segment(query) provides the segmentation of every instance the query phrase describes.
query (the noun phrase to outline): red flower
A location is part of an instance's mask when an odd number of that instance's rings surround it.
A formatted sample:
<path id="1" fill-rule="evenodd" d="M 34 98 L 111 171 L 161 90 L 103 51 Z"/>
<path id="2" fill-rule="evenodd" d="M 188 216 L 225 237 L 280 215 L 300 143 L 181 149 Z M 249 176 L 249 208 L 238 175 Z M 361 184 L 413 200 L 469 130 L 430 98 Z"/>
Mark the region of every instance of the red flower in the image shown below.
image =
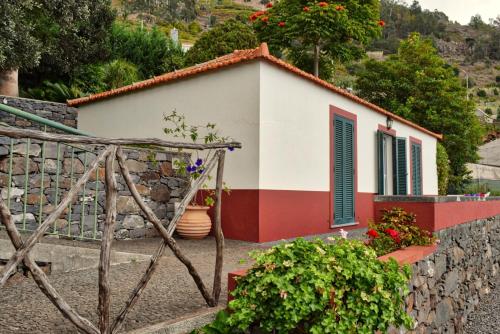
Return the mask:
<path id="1" fill-rule="evenodd" d="M 378 20 L 378 25 L 382 27 L 383 27 L 387 24 L 382 20 L 380 20 L 379 22 Z"/>
<path id="2" fill-rule="evenodd" d="M 282 21 L 278 23 L 278 26 L 283 27 L 285 26 L 285 23 L 286 22 Z"/>
<path id="3" fill-rule="evenodd" d="M 306 5 L 303 9 L 304 12 L 309 12 L 310 10 L 311 9 L 307 6 Z"/>
<path id="4" fill-rule="evenodd" d="M 337 8 L 336 9 L 337 11 L 341 11 L 345 9 L 346 8 L 340 5 L 339 5 L 335 7 Z"/>
<path id="5" fill-rule="evenodd" d="M 273 6 L 273 4 L 272 3 L 269 3 L 264 7 L 268 8 L 272 8 Z"/>
<path id="6" fill-rule="evenodd" d="M 328 6 L 328 3 L 326 2 L 320 2 L 317 4 L 321 7 L 325 7 Z"/>
<path id="7" fill-rule="evenodd" d="M 250 15 L 249 19 L 252 21 L 254 21 L 259 17 L 265 14 L 265 11 L 258 11 L 256 12 L 251 15 Z"/>
<path id="8" fill-rule="evenodd" d="M 384 232 L 391 236 L 394 240 L 394 238 L 398 238 L 399 234 L 396 230 L 388 228 Z"/>
<path id="9" fill-rule="evenodd" d="M 269 20 L 270 19 L 266 16 L 264 17 L 262 17 L 261 20 L 263 22 L 268 22 Z"/>
<path id="10" fill-rule="evenodd" d="M 379 236 L 377 231 L 373 229 L 370 229 L 367 233 L 368 236 L 372 238 L 377 238 Z"/>

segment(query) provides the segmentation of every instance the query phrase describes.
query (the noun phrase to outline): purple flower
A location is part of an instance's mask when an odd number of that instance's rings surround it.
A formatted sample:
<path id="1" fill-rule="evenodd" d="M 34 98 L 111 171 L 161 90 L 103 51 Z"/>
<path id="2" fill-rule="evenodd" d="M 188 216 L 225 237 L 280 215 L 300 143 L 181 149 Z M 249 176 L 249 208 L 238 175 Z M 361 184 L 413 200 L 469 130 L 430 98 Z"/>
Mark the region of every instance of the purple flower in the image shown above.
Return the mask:
<path id="1" fill-rule="evenodd" d="M 234 147 L 229 147 L 228 150 L 230 151 L 234 151 Z"/>
<path id="2" fill-rule="evenodd" d="M 199 174 L 202 174 L 204 171 L 203 167 L 202 169 L 201 167 L 198 171 Z"/>
<path id="3" fill-rule="evenodd" d="M 203 161 L 202 159 L 198 158 L 195 163 L 195 165 L 199 167 L 200 166 L 202 165 Z"/>
<path id="4" fill-rule="evenodd" d="M 186 169 L 189 173 L 192 173 L 196 171 L 196 167 L 194 166 L 189 165 Z"/>

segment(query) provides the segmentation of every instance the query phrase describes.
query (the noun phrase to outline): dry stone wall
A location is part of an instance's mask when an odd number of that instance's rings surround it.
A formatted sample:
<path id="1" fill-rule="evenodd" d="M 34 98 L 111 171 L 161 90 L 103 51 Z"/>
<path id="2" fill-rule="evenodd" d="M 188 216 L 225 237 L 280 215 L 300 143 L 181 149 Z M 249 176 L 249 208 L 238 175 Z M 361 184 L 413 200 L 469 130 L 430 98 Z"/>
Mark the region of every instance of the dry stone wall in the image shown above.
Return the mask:
<path id="1" fill-rule="evenodd" d="M 435 253 L 423 260 L 413 265 L 414 274 L 411 284 L 411 293 L 407 300 L 407 310 L 417 322 L 417 327 L 413 333 L 462 333 L 468 316 L 477 306 L 482 298 L 490 292 L 499 273 L 500 257 L 500 215 L 489 219 L 484 219 L 448 228 L 437 233 L 440 240 L 439 248 Z"/>
<path id="2" fill-rule="evenodd" d="M 13 140 L 0 136 L 0 186 L 2 199 L 9 201 L 14 220 L 19 229 L 34 230 L 42 219 L 52 212 L 61 199 L 84 172 L 86 168 L 97 156 L 94 147 L 85 147 L 51 144 L 31 141 L 29 148 L 26 140 Z M 127 165 L 139 192 L 160 219 L 166 223 L 173 217 L 176 203 L 183 197 L 186 186 L 186 180 L 176 175 L 172 167 L 173 157 L 182 158 L 177 153 L 137 149 L 139 150 L 125 150 L 127 157 Z M 60 236 L 91 238 L 100 238 L 104 216 L 105 199 L 104 186 L 104 169 L 102 165 L 96 174 L 92 175 L 85 187 L 85 193 L 80 192 L 70 208 L 66 210 L 49 232 L 56 232 Z M 153 236 L 157 233 L 151 223 L 147 221 L 132 197 L 121 175 L 118 173 L 117 223 L 115 233 L 116 239 L 139 238 Z M 6 102 L 11 106 L 72 127 L 76 127 L 76 109 L 59 103 L 0 96 L 0 103 Z M 20 128 L 43 129 L 41 125 L 0 111 L 0 122 Z M 9 190 L 9 171 L 11 169 L 10 186 Z M 10 153 L 12 144 L 12 164 Z"/>

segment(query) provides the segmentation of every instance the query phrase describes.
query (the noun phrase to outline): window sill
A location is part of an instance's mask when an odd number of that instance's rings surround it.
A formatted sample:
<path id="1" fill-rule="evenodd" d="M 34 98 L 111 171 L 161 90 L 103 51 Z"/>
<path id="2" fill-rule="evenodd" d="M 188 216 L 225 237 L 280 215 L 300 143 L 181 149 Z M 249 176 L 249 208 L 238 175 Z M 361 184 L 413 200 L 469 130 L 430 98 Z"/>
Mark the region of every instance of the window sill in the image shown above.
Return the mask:
<path id="1" fill-rule="evenodd" d="M 346 227 L 359 225 L 361 223 L 357 222 L 352 222 L 354 223 L 341 224 L 335 225 L 331 225 L 330 228 L 333 229 L 341 228 Z"/>

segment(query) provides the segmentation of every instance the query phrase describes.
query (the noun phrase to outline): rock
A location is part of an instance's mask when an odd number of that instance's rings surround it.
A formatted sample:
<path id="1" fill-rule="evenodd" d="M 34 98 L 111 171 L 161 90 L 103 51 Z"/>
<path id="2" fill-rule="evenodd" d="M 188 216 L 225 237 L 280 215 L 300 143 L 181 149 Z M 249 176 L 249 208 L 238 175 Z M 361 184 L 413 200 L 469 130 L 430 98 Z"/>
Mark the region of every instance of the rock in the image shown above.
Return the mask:
<path id="1" fill-rule="evenodd" d="M 148 182 L 161 179 L 160 178 L 160 175 L 156 172 L 149 171 L 142 173 L 140 176 L 141 181 L 148 183 Z"/>
<path id="2" fill-rule="evenodd" d="M 453 262 L 456 264 L 460 262 L 464 257 L 465 256 L 465 252 L 459 247 L 456 246 L 452 248 L 452 252 Z"/>
<path id="3" fill-rule="evenodd" d="M 166 177 L 172 176 L 173 175 L 173 171 L 171 162 L 166 161 L 162 163 L 161 163 L 159 167 L 161 176 Z"/>
<path id="4" fill-rule="evenodd" d="M 445 295 L 450 295 L 457 288 L 458 284 L 458 273 L 455 269 L 446 274 L 445 281 L 444 285 Z"/>
<path id="5" fill-rule="evenodd" d="M 68 175 L 70 175 L 72 166 L 73 166 L 73 174 L 81 174 L 85 171 L 83 163 L 78 159 L 77 158 L 73 159 L 69 158 L 65 158 L 63 162 L 63 172 Z"/>
<path id="6" fill-rule="evenodd" d="M 18 214 L 16 215 L 12 215 L 12 221 L 16 224 L 22 224 L 23 222 L 23 214 Z M 31 213 L 26 213 L 25 217 L 26 223 L 26 224 L 31 223 L 35 223 L 35 216 Z"/>
<path id="7" fill-rule="evenodd" d="M 60 230 L 66 228 L 68 225 L 68 221 L 65 219 L 60 219 L 62 218 L 55 220 L 55 224 L 56 230 Z"/>
<path id="8" fill-rule="evenodd" d="M 123 228 L 130 229 L 137 229 L 144 228 L 145 224 L 144 225 L 144 220 L 141 216 L 137 215 L 129 215 L 124 218 L 122 225 Z"/>
<path id="9" fill-rule="evenodd" d="M 9 150 L 8 148 L 4 146 L 0 146 L 0 156 L 5 156 L 9 154 Z"/>
<path id="10" fill-rule="evenodd" d="M 450 298 L 446 298 L 443 300 L 437 305 L 436 310 L 436 316 L 435 323 L 438 328 L 440 327 L 451 319 L 454 315 L 453 306 L 452 302 Z"/>
<path id="11" fill-rule="evenodd" d="M 131 214 L 138 213 L 140 208 L 139 207 L 135 201 L 132 196 L 119 196 L 117 200 L 117 212 L 123 214 Z"/>
<path id="12" fill-rule="evenodd" d="M 15 153 L 21 155 L 26 155 L 28 148 L 28 147 L 27 143 L 24 143 L 20 144 L 14 145 L 13 149 L 13 153 Z M 41 148 L 40 145 L 36 144 L 30 144 L 29 146 L 29 150 L 28 152 L 29 156 L 39 156 L 41 152 Z"/>
<path id="13" fill-rule="evenodd" d="M 42 185 L 42 175 L 40 174 L 38 174 L 31 177 L 30 176 L 29 183 L 32 188 L 40 188 Z M 50 176 L 48 175 L 44 175 L 43 183 L 43 187 L 46 188 L 50 187 Z"/>
<path id="14" fill-rule="evenodd" d="M 156 185 L 151 191 L 151 199 L 155 201 L 162 202 L 167 202 L 170 198 L 170 192 L 168 187 L 164 185 Z"/>
<path id="15" fill-rule="evenodd" d="M 57 171 L 58 166 L 59 168 L 61 167 L 61 163 L 56 160 L 50 159 L 46 159 L 45 162 L 45 172 L 48 173 L 54 173 L 54 175 Z"/>
<path id="16" fill-rule="evenodd" d="M 12 160 L 12 174 L 14 175 L 18 175 L 25 174 L 26 166 L 26 159 L 23 157 L 13 157 Z M 0 172 L 8 173 L 9 169 L 9 158 L 6 158 L 0 161 Z M 29 167 L 28 168 L 30 173 L 38 172 L 38 164 L 36 164 L 30 159 L 28 159 L 28 163 Z"/>
<path id="17" fill-rule="evenodd" d="M 436 256 L 435 261 L 435 273 L 436 279 L 440 279 L 442 275 L 446 272 L 447 263 L 446 262 L 446 257 L 444 254 L 440 254 L 442 255 Z"/>
<path id="18" fill-rule="evenodd" d="M 47 201 L 46 196 L 42 194 L 43 195 L 37 194 L 28 194 L 26 197 L 26 203 L 29 205 L 39 205 L 40 203 L 45 204 Z"/>
<path id="19" fill-rule="evenodd" d="M 16 198 L 20 197 L 24 195 L 24 189 L 18 188 L 11 188 L 9 193 L 7 188 L 2 188 L 1 193 L 2 200 L 3 198 L 5 201 L 8 197 L 12 198 Z"/>
<path id="20" fill-rule="evenodd" d="M 101 168 L 101 167 L 97 169 L 97 172 L 91 174 L 89 180 L 89 181 L 93 182 L 97 180 L 103 181 L 104 179 L 105 181 L 105 168 Z"/>
<path id="21" fill-rule="evenodd" d="M 46 142 L 45 147 L 45 158 L 48 159 L 57 159 L 57 153 L 58 147 L 57 143 L 50 142 Z M 59 156 L 61 159 L 64 155 L 66 149 L 66 145 L 59 145 Z"/>
<path id="22" fill-rule="evenodd" d="M 0 187 L 7 187 L 9 182 L 9 180 L 7 179 L 9 179 L 8 175 L 2 174 L 0 176 Z"/>
<path id="23" fill-rule="evenodd" d="M 146 233 L 146 229 L 142 228 L 137 229 L 131 230 L 130 229 L 129 234 L 130 238 L 144 238 Z"/>
<path id="24" fill-rule="evenodd" d="M 121 240 L 129 238 L 129 231 L 126 229 L 121 229 L 115 232 L 115 237 L 117 240 Z"/>
<path id="25" fill-rule="evenodd" d="M 136 184 L 136 188 L 139 193 L 140 194 L 144 196 L 149 196 L 151 192 L 151 189 L 148 187 L 141 184 Z"/>
<path id="26" fill-rule="evenodd" d="M 146 163 L 140 162 L 136 160 L 130 160 L 130 159 L 126 161 L 126 165 L 131 173 L 143 173 L 147 171 L 148 170 L 148 166 Z"/>

